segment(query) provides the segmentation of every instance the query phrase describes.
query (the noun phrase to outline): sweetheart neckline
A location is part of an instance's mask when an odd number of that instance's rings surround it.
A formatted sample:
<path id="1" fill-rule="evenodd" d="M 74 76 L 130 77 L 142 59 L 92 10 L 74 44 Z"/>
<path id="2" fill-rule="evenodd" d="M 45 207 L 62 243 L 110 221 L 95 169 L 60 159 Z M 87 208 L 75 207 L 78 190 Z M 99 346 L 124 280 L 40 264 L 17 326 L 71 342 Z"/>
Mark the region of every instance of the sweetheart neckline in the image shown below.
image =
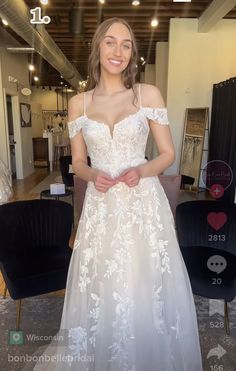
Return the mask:
<path id="1" fill-rule="evenodd" d="M 155 110 L 156 109 L 161 110 L 165 110 L 168 108 L 164 107 L 160 108 L 146 107 L 140 106 L 140 108 L 135 112 L 130 114 L 121 120 L 117 122 L 113 125 L 113 129 L 111 133 L 110 126 L 104 122 L 95 120 L 89 117 L 88 117 L 86 113 L 85 114 L 78 117 L 76 118 L 78 119 L 85 118 L 99 125 L 106 127 L 110 135 L 111 140 L 114 140 L 114 134 L 116 127 L 117 126 L 126 121 L 127 119 L 136 115 L 144 109 L 151 109 Z"/>
<path id="2" fill-rule="evenodd" d="M 124 118 L 116 122 L 113 126 L 113 130 L 111 132 L 111 127 L 109 125 L 104 122 L 95 120 L 87 116 L 86 114 L 82 116 L 89 120 L 103 126 L 107 127 L 108 130 L 110 134 L 111 139 L 113 139 L 114 135 L 115 127 L 120 124 L 122 123 L 129 118 L 134 116 L 140 112 L 142 107 L 140 107 L 137 111 L 128 115 Z"/>

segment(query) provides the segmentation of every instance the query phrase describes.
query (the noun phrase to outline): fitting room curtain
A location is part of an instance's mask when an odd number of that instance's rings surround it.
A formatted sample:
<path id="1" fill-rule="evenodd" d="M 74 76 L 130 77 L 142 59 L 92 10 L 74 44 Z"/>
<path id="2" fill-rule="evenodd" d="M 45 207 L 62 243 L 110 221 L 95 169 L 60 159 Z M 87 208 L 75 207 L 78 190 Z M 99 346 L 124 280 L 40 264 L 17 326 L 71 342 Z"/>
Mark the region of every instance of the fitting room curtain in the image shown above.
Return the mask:
<path id="1" fill-rule="evenodd" d="M 209 143 L 209 156 L 208 161 L 217 160 L 225 161 L 231 168 L 233 172 L 233 180 L 230 187 L 226 189 L 224 194 L 220 201 L 233 203 L 235 198 L 236 176 L 236 77 L 235 77 L 220 83 L 213 85 L 212 110 Z"/>

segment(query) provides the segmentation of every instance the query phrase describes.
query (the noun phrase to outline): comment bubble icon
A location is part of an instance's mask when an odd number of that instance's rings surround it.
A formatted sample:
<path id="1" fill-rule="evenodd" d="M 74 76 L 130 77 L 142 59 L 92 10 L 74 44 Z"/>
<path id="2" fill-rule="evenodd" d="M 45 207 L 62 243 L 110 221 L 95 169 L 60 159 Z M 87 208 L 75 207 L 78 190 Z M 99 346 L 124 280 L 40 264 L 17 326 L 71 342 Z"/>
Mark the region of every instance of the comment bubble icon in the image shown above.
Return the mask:
<path id="1" fill-rule="evenodd" d="M 225 269 L 227 265 L 227 261 L 226 260 L 223 256 L 219 255 L 212 255 L 207 261 L 207 265 L 208 269 L 212 271 L 217 273 L 218 274 L 222 273 Z"/>

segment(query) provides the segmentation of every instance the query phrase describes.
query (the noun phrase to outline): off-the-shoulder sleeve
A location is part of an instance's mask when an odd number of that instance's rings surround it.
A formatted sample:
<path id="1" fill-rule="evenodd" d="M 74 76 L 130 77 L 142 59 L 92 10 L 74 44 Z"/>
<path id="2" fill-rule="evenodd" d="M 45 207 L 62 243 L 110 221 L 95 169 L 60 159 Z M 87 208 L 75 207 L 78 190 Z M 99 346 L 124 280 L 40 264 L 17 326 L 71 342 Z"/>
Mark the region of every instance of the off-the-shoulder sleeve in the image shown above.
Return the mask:
<path id="1" fill-rule="evenodd" d="M 73 121 L 71 121 L 67 123 L 68 127 L 69 134 L 69 138 L 73 138 L 77 133 L 79 133 L 82 128 L 83 118 L 84 117 L 79 117 Z"/>
<path id="2" fill-rule="evenodd" d="M 153 120 L 153 121 L 162 125 L 169 125 L 169 122 L 166 108 L 158 108 L 144 107 L 145 115 L 148 119 Z"/>

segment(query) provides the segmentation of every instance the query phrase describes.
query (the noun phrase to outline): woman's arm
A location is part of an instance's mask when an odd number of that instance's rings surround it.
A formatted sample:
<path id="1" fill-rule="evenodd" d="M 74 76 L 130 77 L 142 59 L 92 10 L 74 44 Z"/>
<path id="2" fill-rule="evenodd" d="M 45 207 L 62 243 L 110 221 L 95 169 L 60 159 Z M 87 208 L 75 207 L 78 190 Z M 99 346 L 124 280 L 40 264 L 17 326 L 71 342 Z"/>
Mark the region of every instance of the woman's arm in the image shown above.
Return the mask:
<path id="1" fill-rule="evenodd" d="M 159 152 L 159 155 L 154 159 L 149 161 L 145 164 L 138 166 L 138 170 L 141 177 L 146 177 L 155 176 L 160 174 L 170 166 L 175 160 L 175 152 L 170 130 L 169 126 L 167 125 L 160 124 L 151 120 L 150 121 L 150 129 Z M 159 89 L 152 85 L 142 84 L 142 107 L 160 108 L 164 108 L 165 106 L 164 102 Z"/>
<path id="2" fill-rule="evenodd" d="M 98 191 L 105 193 L 111 187 L 115 185 L 117 181 L 113 179 L 107 174 L 99 169 L 93 168 L 88 166 L 87 161 L 87 148 L 82 133 L 81 128 L 74 136 L 71 140 L 72 160 L 72 166 L 74 171 L 77 176 L 87 182 L 92 181 Z M 70 99 L 68 107 L 68 120 L 69 122 L 73 121 L 82 115 L 83 109 L 83 98 L 82 93 Z"/>
<path id="3" fill-rule="evenodd" d="M 76 175 L 80 178 L 86 181 L 94 181 L 96 173 L 96 170 L 88 166 L 87 161 L 87 150 L 85 142 L 82 133 L 81 129 L 71 140 L 72 164 L 73 170 Z M 79 94 L 69 99 L 68 110 L 68 123 L 73 121 L 83 114 L 83 94 Z"/>

